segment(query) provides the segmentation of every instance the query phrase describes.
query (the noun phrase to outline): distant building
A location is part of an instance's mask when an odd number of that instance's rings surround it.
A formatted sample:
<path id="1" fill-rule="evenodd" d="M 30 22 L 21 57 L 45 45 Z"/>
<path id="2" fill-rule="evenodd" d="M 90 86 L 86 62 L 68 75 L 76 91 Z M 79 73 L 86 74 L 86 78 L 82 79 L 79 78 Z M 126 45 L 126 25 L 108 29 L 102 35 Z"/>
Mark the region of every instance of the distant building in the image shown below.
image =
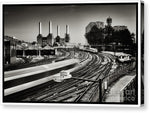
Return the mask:
<path id="1" fill-rule="evenodd" d="M 127 29 L 127 26 L 113 26 L 114 31 L 118 31 Z"/>
<path id="2" fill-rule="evenodd" d="M 60 26 L 57 25 L 57 35 L 55 39 L 55 42 L 60 43 L 61 38 L 60 37 Z"/>
<path id="3" fill-rule="evenodd" d="M 104 33 L 108 33 L 106 34 L 111 35 L 113 30 L 116 31 L 118 31 L 128 29 L 127 26 L 122 25 L 114 26 L 110 25 L 112 24 L 112 19 L 110 16 L 106 19 L 106 23 L 107 23 L 104 27 L 104 22 L 98 21 L 94 22 L 90 22 L 86 27 L 86 33 L 90 32 L 93 26 L 97 26 L 97 28 L 100 28 L 98 29 L 102 28 L 104 31 Z"/>
<path id="4" fill-rule="evenodd" d="M 19 50 L 30 48 L 28 47 L 32 44 L 30 42 L 26 42 L 22 40 L 20 40 L 14 37 L 8 36 L 4 36 L 4 64 L 9 64 L 16 63 L 16 50 L 18 50 L 21 49 Z"/>
<path id="5" fill-rule="evenodd" d="M 65 37 L 65 41 L 67 44 L 70 40 L 69 29 L 69 25 L 66 25 L 66 30 Z"/>
<path id="6" fill-rule="evenodd" d="M 103 30 L 104 26 L 104 22 L 98 21 L 94 22 L 90 22 L 86 27 L 86 33 L 90 32 L 93 26 L 98 26 L 96 27 L 100 29 L 101 27 Z"/>
<path id="7" fill-rule="evenodd" d="M 60 35 L 60 26 L 57 25 L 57 37 L 56 35 L 54 46 L 61 46 L 65 45 L 65 38 L 61 38 Z"/>
<path id="8" fill-rule="evenodd" d="M 103 44 L 108 44 L 116 42 L 118 42 L 116 43 L 120 42 L 120 44 L 124 44 L 126 43 L 122 41 L 117 37 L 115 37 L 116 33 L 115 35 L 116 31 L 128 30 L 129 31 L 127 27 L 128 26 L 122 25 L 120 25 L 112 26 L 112 18 L 109 16 L 110 17 L 106 18 L 106 23 L 104 26 L 104 22 L 96 21 L 98 22 L 91 22 L 87 25 L 85 29 L 86 33 L 85 34 L 86 40 L 89 44 L 94 45 L 96 45 L 96 43 Z M 93 33 L 90 34 L 90 32 L 93 26 L 96 26 L 98 28 L 103 28 L 101 29 L 100 29 L 96 31 L 95 30 L 95 35 L 91 34 Z M 135 35 L 129 34 L 132 35 L 133 39 L 130 39 L 134 41 L 132 42 L 136 42 L 133 40 L 135 39 L 134 36 Z M 120 34 L 124 36 L 122 33 Z"/>
<path id="9" fill-rule="evenodd" d="M 54 40 L 52 32 L 52 24 L 50 20 L 49 25 L 49 34 L 45 37 L 42 36 L 42 31 L 41 22 L 39 22 L 39 33 L 37 37 L 37 43 L 41 45 L 43 47 L 47 45 L 52 46 L 53 46 Z"/>
<path id="10" fill-rule="evenodd" d="M 109 16 L 106 20 L 107 26 L 111 26 L 112 22 L 112 18 Z"/>
<path id="11" fill-rule="evenodd" d="M 17 62 L 16 61 L 16 46 L 17 44 L 21 44 L 21 41 L 13 37 L 8 36 L 4 36 L 4 64 L 9 64 Z"/>
<path id="12" fill-rule="evenodd" d="M 69 26 L 67 25 L 66 24 L 66 29 L 65 38 L 61 38 L 60 35 L 60 26 L 57 25 L 57 34 L 56 38 L 53 38 L 52 29 L 52 24 L 53 23 L 49 22 L 49 33 L 47 37 L 45 37 L 42 35 L 41 22 L 39 22 L 39 33 L 37 37 L 37 43 L 42 47 L 48 46 L 47 45 L 52 47 L 53 46 L 65 45 L 66 42 L 67 44 L 70 40 L 69 30 Z"/>

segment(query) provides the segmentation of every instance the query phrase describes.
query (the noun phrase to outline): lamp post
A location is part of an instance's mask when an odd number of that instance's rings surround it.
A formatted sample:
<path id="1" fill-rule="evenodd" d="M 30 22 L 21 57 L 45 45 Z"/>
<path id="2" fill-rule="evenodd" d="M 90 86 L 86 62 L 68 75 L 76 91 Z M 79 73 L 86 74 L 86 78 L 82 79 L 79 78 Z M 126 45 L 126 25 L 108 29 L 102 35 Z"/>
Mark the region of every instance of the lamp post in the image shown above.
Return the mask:
<path id="1" fill-rule="evenodd" d="M 73 79 L 86 81 L 95 83 L 99 85 L 99 103 L 102 103 L 103 98 L 102 100 L 103 95 L 102 88 L 102 79 L 101 78 L 98 80 L 92 80 L 83 78 L 71 77 Z M 82 96 L 81 94 L 80 98 L 76 99 L 78 100 L 83 97 Z"/>
<path id="2" fill-rule="evenodd" d="M 104 50 L 105 52 L 105 40 L 106 34 L 104 32 L 104 38 L 103 42 Z"/>
<path id="3" fill-rule="evenodd" d="M 102 103 L 102 80 L 100 78 L 98 82 L 99 84 L 99 102 Z"/>
<path id="4" fill-rule="evenodd" d="M 113 42 L 113 46 L 114 56 L 116 55 L 116 42 Z"/>
<path id="5" fill-rule="evenodd" d="M 73 48 L 74 50 L 74 59 L 75 57 L 75 44 Z"/>
<path id="6" fill-rule="evenodd" d="M 39 56 L 41 56 L 41 46 L 39 46 Z"/>
<path id="7" fill-rule="evenodd" d="M 29 44 L 24 43 L 20 44 L 22 45 L 23 51 L 23 57 L 25 57 L 25 50 L 27 49 L 28 45 Z"/>

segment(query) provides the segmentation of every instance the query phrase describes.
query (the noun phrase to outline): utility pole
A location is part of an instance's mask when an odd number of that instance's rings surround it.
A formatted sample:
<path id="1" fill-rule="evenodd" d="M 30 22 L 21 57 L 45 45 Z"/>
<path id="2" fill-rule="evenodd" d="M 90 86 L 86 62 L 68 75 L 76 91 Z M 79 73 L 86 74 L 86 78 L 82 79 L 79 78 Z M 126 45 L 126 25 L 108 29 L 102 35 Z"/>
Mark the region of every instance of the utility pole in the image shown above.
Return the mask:
<path id="1" fill-rule="evenodd" d="M 98 82 L 99 82 L 99 103 L 102 103 L 102 80 L 100 78 Z"/>

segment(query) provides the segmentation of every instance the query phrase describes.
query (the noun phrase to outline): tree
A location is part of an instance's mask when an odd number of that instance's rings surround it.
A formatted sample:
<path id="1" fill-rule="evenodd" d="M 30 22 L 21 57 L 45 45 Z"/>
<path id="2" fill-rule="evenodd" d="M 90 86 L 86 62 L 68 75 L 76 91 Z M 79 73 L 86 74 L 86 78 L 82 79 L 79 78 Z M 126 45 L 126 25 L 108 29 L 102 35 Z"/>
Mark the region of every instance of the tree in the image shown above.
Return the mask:
<path id="1" fill-rule="evenodd" d="M 123 45 L 128 45 L 132 46 L 133 44 L 133 33 L 132 35 L 128 29 L 126 29 L 124 30 L 114 31 L 112 34 L 112 38 L 114 38 L 110 41 L 112 42 L 121 43 Z"/>
<path id="2" fill-rule="evenodd" d="M 86 33 L 85 36 L 87 40 L 90 45 L 95 45 L 102 44 L 104 41 L 103 29 L 100 28 L 99 30 L 96 25 L 92 27 L 90 32 Z"/>
<path id="3" fill-rule="evenodd" d="M 119 43 L 125 46 L 130 46 L 131 48 L 134 44 L 133 45 L 134 41 L 134 37 L 135 35 L 133 32 L 132 35 L 128 29 L 120 30 L 116 30 L 116 31 L 112 28 L 114 27 L 109 26 L 105 26 L 105 28 L 104 29 L 100 28 L 99 30 L 96 25 L 92 27 L 90 31 L 91 32 L 86 33 L 85 36 L 87 40 L 87 42 L 91 45 L 96 45 L 105 44 L 116 43 L 118 46 L 118 42 Z"/>
<path id="4" fill-rule="evenodd" d="M 36 41 L 34 41 L 30 44 L 35 45 L 36 43 Z"/>
<path id="5" fill-rule="evenodd" d="M 131 33 L 131 38 L 134 44 L 135 40 L 135 34 L 133 33 Z"/>

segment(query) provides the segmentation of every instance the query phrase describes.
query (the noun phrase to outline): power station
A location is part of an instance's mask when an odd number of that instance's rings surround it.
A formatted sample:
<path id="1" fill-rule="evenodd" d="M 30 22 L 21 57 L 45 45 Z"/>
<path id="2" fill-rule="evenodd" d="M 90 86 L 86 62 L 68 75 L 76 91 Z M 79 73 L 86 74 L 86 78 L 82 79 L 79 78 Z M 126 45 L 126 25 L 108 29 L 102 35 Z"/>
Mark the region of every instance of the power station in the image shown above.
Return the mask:
<path id="1" fill-rule="evenodd" d="M 39 22 L 39 33 L 37 37 L 37 43 L 42 47 L 44 47 L 48 45 L 49 46 L 54 47 L 52 46 L 64 45 L 64 44 L 69 42 L 70 38 L 69 31 L 69 25 L 66 25 L 66 29 L 65 38 L 61 38 L 60 35 L 60 27 L 61 26 L 57 25 L 57 35 L 55 39 L 52 32 L 52 23 L 53 22 L 49 21 L 49 33 L 45 38 L 42 34 L 42 24 L 43 23 Z"/>

